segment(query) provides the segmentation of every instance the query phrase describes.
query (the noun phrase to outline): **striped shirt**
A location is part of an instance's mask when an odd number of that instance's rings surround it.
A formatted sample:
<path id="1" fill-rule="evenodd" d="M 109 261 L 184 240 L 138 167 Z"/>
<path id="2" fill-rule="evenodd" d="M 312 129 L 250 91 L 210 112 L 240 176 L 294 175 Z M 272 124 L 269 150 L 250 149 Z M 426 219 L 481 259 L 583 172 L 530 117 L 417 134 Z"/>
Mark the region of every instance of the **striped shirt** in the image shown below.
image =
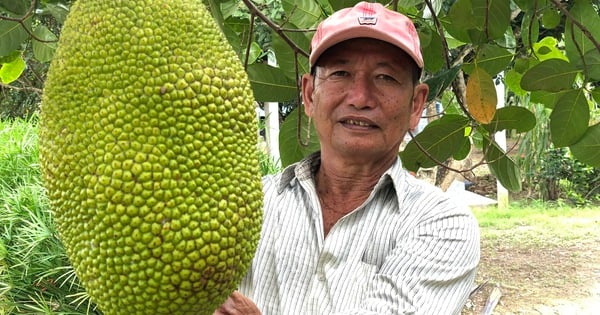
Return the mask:
<path id="1" fill-rule="evenodd" d="M 434 314 L 459 314 L 472 287 L 479 258 L 479 234 L 477 222 L 467 207 L 456 202 L 437 188 L 414 178 L 403 169 L 399 160 L 382 176 L 369 197 L 363 204 L 337 222 L 324 238 L 321 209 L 314 181 L 314 174 L 320 163 L 320 155 L 316 154 L 284 170 L 281 174 L 268 176 L 263 179 L 265 196 L 263 228 L 258 248 L 250 270 L 240 285 L 239 290 L 255 302 L 264 315 L 307 315 Z"/>

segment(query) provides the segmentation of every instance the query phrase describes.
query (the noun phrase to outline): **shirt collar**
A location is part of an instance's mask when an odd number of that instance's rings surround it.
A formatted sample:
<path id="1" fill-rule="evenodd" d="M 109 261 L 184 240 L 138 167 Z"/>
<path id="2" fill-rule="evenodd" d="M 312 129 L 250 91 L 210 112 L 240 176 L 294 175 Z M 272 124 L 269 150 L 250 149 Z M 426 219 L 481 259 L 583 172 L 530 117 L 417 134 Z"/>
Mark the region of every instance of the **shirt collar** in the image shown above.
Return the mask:
<path id="1" fill-rule="evenodd" d="M 315 152 L 298 162 L 288 166 L 282 171 L 280 179 L 277 186 L 277 191 L 281 194 L 287 185 L 294 186 L 298 181 L 314 180 L 314 176 L 321 162 L 320 152 Z M 407 174 L 406 170 L 402 169 L 401 159 L 397 158 L 393 165 L 383 174 L 375 188 L 377 190 L 391 181 L 396 191 L 400 191 L 399 186 Z"/>

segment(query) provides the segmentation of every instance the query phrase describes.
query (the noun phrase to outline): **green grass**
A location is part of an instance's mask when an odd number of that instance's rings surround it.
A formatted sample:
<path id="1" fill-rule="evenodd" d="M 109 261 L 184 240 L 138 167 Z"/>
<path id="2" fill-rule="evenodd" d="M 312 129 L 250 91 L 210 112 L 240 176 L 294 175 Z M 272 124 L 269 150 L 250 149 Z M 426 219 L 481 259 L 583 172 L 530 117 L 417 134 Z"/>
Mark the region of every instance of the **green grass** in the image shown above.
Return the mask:
<path id="1" fill-rule="evenodd" d="M 78 282 L 68 261 L 63 247 L 58 238 L 41 181 L 38 159 L 37 128 L 35 121 L 14 120 L 0 122 L 0 196 L 0 315 L 11 314 L 96 314 L 90 309 L 92 305 Z"/>
<path id="2" fill-rule="evenodd" d="M 556 203 L 532 202 L 534 203 L 513 203 L 506 209 L 498 209 L 494 207 L 489 207 L 473 209 L 473 212 L 477 218 L 481 229 L 482 237 L 491 240 L 502 238 L 504 242 L 513 241 L 524 245 L 546 242 L 550 242 L 556 245 L 563 244 L 571 244 L 577 242 L 592 240 L 600 236 L 600 207 L 575 207 L 564 204 Z M 507 237 L 507 230 L 515 232 Z"/>

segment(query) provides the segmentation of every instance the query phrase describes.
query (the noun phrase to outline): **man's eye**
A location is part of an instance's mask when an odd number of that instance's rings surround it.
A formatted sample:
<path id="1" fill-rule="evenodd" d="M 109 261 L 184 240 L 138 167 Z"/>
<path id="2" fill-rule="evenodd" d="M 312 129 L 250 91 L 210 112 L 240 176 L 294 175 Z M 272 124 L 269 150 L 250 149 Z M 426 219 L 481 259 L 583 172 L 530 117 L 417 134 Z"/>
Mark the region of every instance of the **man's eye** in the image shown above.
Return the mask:
<path id="1" fill-rule="evenodd" d="M 381 79 L 387 81 L 398 81 L 395 78 L 389 75 L 383 74 L 381 74 L 376 77 L 379 79 Z"/>
<path id="2" fill-rule="evenodd" d="M 331 73 L 331 76 L 348 76 L 348 72 L 347 71 L 339 70 L 337 71 L 335 71 Z"/>

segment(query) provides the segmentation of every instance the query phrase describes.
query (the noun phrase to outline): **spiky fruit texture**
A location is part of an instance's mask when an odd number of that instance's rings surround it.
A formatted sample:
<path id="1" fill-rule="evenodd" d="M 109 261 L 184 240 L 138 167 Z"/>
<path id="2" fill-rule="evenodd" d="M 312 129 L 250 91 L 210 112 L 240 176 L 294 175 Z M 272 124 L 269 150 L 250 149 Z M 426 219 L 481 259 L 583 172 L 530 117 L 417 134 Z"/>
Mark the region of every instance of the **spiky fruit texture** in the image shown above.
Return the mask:
<path id="1" fill-rule="evenodd" d="M 262 215 L 262 193 L 256 148 L 257 128 L 253 99 L 248 80 L 239 60 L 200 0 L 78 0 L 74 4 L 62 31 L 58 49 L 49 71 L 42 103 L 40 134 L 40 157 L 44 180 L 59 232 L 75 271 L 92 299 L 106 315 L 127 314 L 211 314 L 227 297 L 247 270 L 257 245 Z"/>

